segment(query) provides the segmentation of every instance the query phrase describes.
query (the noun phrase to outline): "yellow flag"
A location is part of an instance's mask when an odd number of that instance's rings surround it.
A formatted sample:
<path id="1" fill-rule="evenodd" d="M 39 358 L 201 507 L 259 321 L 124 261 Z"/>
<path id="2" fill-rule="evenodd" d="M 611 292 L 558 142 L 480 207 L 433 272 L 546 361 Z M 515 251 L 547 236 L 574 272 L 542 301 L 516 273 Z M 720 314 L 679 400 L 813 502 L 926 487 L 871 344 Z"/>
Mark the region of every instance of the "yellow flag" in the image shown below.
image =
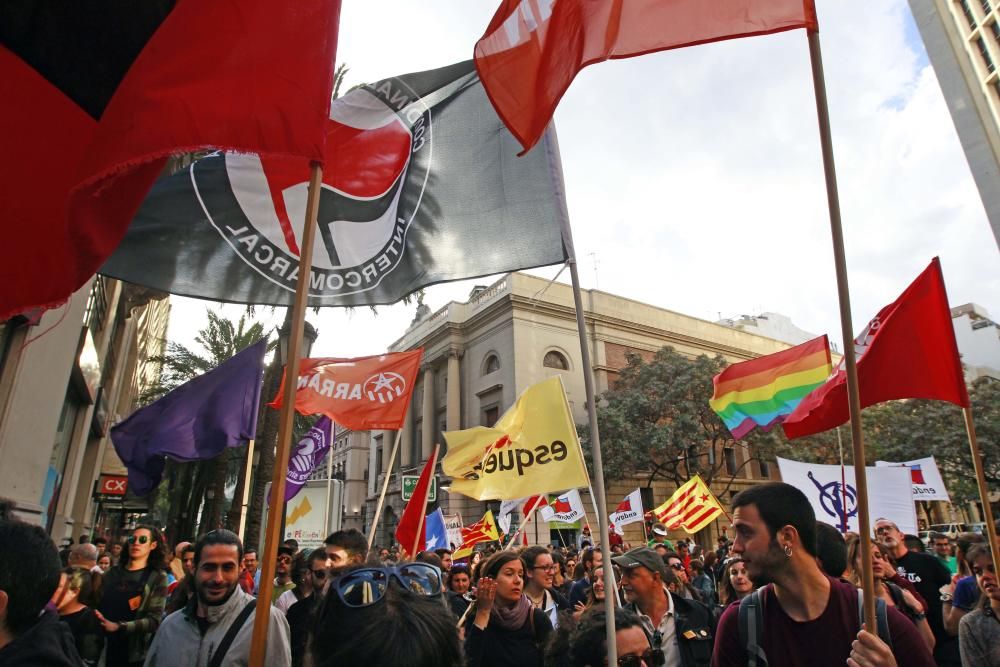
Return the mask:
<path id="1" fill-rule="evenodd" d="M 491 510 L 488 510 L 481 521 L 471 525 L 462 528 L 462 544 L 452 555 L 455 560 L 471 556 L 474 545 L 485 542 L 499 541 L 500 537 L 497 528 L 495 519 Z"/>
<path id="2" fill-rule="evenodd" d="M 588 486 L 589 482 L 580 444 L 560 376 L 556 376 L 527 388 L 493 428 L 481 427 L 443 433 L 448 445 L 448 453 L 441 462 L 444 473 L 453 477 L 450 490 L 479 500 L 493 499 L 512 500 L 538 494 Z"/>
<path id="3" fill-rule="evenodd" d="M 654 510 L 657 519 L 669 529 L 682 529 L 691 534 L 696 533 L 717 518 L 724 510 L 719 502 L 699 476 L 695 475 L 692 479 L 680 486 L 670 499 Z"/>

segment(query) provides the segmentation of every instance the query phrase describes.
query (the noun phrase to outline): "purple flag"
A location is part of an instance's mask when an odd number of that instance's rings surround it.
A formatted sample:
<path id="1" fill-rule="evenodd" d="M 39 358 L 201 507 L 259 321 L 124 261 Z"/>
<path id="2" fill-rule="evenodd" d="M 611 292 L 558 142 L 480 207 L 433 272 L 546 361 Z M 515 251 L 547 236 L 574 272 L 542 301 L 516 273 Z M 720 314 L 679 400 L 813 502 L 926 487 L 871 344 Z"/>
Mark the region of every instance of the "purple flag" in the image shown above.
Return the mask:
<path id="1" fill-rule="evenodd" d="M 328 416 L 322 416 L 298 443 L 290 456 L 286 478 L 285 497 L 286 503 L 294 497 L 305 484 L 311 474 L 320 465 L 331 446 L 332 436 L 332 422 Z"/>
<path id="2" fill-rule="evenodd" d="M 162 477 L 166 456 L 179 461 L 207 460 L 216 457 L 227 447 L 240 446 L 255 437 L 266 341 L 263 340 L 246 348 L 212 370 L 187 382 L 148 406 L 140 409 L 111 429 L 111 438 L 117 453 L 129 471 L 128 488 L 137 495 L 146 495 L 158 485 Z"/>

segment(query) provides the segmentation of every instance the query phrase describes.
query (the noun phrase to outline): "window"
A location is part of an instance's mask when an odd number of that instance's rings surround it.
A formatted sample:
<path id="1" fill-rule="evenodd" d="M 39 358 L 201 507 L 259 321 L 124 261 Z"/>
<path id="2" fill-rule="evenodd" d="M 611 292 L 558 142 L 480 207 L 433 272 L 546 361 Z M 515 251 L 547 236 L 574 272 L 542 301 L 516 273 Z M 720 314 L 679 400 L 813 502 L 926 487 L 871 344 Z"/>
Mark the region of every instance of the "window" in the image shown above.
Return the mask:
<path id="1" fill-rule="evenodd" d="M 1000 41 L 1000 23 L 995 21 L 990 24 L 990 28 L 995 40 Z"/>
<path id="2" fill-rule="evenodd" d="M 549 368 L 553 368 L 561 370 L 569 370 L 569 366 L 567 360 L 561 353 L 554 351 L 548 351 L 543 358 L 543 366 Z"/>
<path id="3" fill-rule="evenodd" d="M 981 0 L 981 5 L 985 14 L 989 14 L 991 12 L 991 8 L 990 1 L 988 0 Z"/>
<path id="4" fill-rule="evenodd" d="M 499 410 L 498 406 L 494 405 L 493 406 L 487 407 L 483 409 L 483 417 L 482 421 L 484 426 L 491 427 L 495 424 L 499 417 Z"/>
<path id="5" fill-rule="evenodd" d="M 759 465 L 760 473 L 762 478 L 769 479 L 771 476 L 770 466 L 769 462 L 763 459 L 759 459 Z"/>
<path id="6" fill-rule="evenodd" d="M 960 0 L 960 4 L 963 12 L 969 25 L 970 29 L 974 30 L 977 24 L 973 13 L 969 5 L 967 0 Z"/>
<path id="7" fill-rule="evenodd" d="M 724 450 L 725 465 L 727 474 L 731 475 L 735 475 L 737 470 L 736 455 L 735 449 L 727 446 Z"/>
<path id="8" fill-rule="evenodd" d="M 980 37 L 976 39 L 977 46 L 979 50 L 985 66 L 988 71 L 992 73 L 995 69 L 995 66 L 989 53 L 984 40 Z"/>
<path id="9" fill-rule="evenodd" d="M 486 357 L 483 367 L 483 375 L 488 375 L 500 370 L 500 361 L 498 356 L 494 354 L 491 354 Z"/>

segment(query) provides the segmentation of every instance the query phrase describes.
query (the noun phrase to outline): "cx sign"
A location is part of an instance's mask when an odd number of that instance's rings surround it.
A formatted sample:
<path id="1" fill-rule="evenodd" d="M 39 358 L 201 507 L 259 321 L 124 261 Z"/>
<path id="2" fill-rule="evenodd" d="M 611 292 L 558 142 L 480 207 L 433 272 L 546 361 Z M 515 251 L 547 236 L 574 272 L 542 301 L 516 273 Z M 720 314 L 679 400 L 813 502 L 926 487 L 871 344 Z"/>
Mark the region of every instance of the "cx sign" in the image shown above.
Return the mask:
<path id="1" fill-rule="evenodd" d="M 98 493 L 103 495 L 116 496 L 125 496 L 127 487 L 127 476 L 101 475 L 98 486 Z"/>

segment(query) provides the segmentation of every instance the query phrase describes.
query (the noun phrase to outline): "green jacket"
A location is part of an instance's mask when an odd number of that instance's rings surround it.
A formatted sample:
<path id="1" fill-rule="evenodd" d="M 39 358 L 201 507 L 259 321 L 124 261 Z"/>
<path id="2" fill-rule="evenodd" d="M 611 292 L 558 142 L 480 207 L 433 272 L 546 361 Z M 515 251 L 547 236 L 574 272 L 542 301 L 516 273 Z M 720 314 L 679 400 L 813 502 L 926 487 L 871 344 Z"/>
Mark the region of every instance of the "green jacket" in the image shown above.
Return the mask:
<path id="1" fill-rule="evenodd" d="M 134 620 L 122 623 L 118 632 L 127 633 L 129 662 L 138 662 L 143 660 L 162 619 L 167 597 L 167 573 L 161 570 L 153 570 L 146 582 L 142 595 L 142 599 Z M 106 574 L 103 586 L 107 588 L 122 578 L 124 571 L 119 565 L 110 569 Z"/>

